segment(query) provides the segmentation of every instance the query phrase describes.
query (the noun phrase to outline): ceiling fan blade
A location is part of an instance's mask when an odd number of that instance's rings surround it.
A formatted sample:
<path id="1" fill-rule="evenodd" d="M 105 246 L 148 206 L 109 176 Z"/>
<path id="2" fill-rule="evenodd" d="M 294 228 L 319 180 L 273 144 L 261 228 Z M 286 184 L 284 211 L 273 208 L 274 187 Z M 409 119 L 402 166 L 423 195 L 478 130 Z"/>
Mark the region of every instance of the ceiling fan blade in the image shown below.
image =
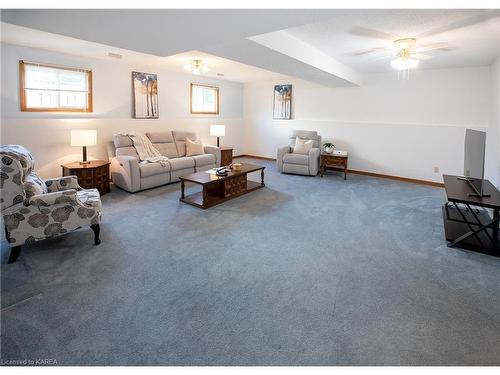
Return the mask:
<path id="1" fill-rule="evenodd" d="M 384 60 L 389 59 L 393 59 L 397 57 L 395 54 L 385 54 L 387 55 L 373 57 L 371 60 L 374 61 Z"/>
<path id="2" fill-rule="evenodd" d="M 495 17 L 500 16 L 500 10 L 485 10 L 478 14 L 474 15 L 459 21 L 453 22 L 450 24 L 441 26 L 428 31 L 418 35 L 418 38 L 426 37 L 465 27 L 480 23 Z"/>
<path id="3" fill-rule="evenodd" d="M 375 47 L 377 48 L 372 48 L 368 49 L 355 51 L 356 52 L 349 53 L 349 56 L 360 56 L 376 52 L 381 51 L 386 51 L 389 49 L 382 47 Z"/>
<path id="4" fill-rule="evenodd" d="M 432 56 L 420 53 L 411 53 L 411 57 L 414 58 L 421 60 L 427 60 L 432 58 Z"/>
<path id="5" fill-rule="evenodd" d="M 437 42 L 439 43 L 434 43 L 425 45 L 421 45 L 414 49 L 414 51 L 419 52 L 423 52 L 435 50 L 448 50 L 450 49 L 448 43 L 442 42 Z"/>
<path id="6" fill-rule="evenodd" d="M 366 37 L 379 39 L 388 40 L 392 41 L 393 40 L 397 38 L 393 35 L 380 31 L 362 27 L 354 27 L 349 30 L 349 33 L 353 35 Z"/>

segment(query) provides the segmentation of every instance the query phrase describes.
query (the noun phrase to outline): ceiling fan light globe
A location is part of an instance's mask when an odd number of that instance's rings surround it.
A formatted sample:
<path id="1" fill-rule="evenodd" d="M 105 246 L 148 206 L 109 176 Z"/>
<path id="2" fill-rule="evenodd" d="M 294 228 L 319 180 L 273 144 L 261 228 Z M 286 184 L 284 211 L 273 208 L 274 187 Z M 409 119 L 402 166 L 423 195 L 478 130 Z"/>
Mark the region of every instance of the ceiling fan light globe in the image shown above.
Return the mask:
<path id="1" fill-rule="evenodd" d="M 411 58 L 408 58 L 406 62 L 408 69 L 413 69 L 417 67 L 419 63 L 419 60 Z"/>
<path id="2" fill-rule="evenodd" d="M 413 69 L 417 67 L 419 62 L 419 60 L 410 58 L 408 59 L 396 58 L 398 59 L 391 60 L 390 64 L 394 69 L 401 70 Z"/>
<path id="3" fill-rule="evenodd" d="M 393 68 L 399 70 L 404 70 L 406 69 L 406 65 L 404 61 L 400 58 L 396 58 L 398 59 L 391 60 L 391 62 L 390 63 Z"/>
<path id="4" fill-rule="evenodd" d="M 184 67 L 185 70 L 190 72 L 192 70 L 192 66 L 190 62 L 189 64 L 185 64 Z"/>

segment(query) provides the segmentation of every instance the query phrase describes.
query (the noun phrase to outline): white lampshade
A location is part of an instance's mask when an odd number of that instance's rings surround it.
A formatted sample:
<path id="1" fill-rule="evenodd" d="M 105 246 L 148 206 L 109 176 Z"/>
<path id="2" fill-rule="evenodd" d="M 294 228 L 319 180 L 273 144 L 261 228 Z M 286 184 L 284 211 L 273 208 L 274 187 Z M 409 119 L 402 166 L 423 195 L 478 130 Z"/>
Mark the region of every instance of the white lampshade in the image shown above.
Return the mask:
<path id="1" fill-rule="evenodd" d="M 225 136 L 225 125 L 211 125 L 210 130 L 210 135 L 212 136 L 221 137 Z"/>
<path id="2" fill-rule="evenodd" d="M 93 129 L 71 129 L 71 146 L 92 146 L 97 144 L 97 130 Z"/>

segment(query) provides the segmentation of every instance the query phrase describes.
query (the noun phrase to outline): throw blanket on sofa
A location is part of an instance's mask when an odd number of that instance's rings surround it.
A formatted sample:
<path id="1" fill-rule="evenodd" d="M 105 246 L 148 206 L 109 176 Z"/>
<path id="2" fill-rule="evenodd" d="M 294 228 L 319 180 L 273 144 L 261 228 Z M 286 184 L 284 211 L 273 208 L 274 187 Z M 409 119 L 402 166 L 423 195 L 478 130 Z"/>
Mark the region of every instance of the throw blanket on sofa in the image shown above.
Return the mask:
<path id="1" fill-rule="evenodd" d="M 133 142 L 134 147 L 136 150 L 138 155 L 141 162 L 150 162 L 148 163 L 159 162 L 163 167 L 167 166 L 168 157 L 162 155 L 154 146 L 151 142 L 149 138 L 144 134 L 139 132 L 129 132 L 124 134 L 130 138 Z"/>

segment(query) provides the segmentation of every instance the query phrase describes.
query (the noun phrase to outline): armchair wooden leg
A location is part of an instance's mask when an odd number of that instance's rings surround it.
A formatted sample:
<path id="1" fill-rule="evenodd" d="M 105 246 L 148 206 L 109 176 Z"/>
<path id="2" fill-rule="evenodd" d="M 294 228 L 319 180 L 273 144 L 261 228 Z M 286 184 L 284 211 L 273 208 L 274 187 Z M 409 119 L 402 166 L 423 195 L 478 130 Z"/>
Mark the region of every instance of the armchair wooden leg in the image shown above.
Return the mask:
<path id="1" fill-rule="evenodd" d="M 8 264 L 11 264 L 15 262 L 19 256 L 21 251 L 21 246 L 16 246 L 11 248 L 10 255 L 8 260 Z"/>
<path id="2" fill-rule="evenodd" d="M 100 229 L 100 225 L 98 224 L 92 224 L 90 226 L 94 233 L 94 241 L 95 245 L 99 245 L 101 242 L 100 237 L 99 239 Z"/>

